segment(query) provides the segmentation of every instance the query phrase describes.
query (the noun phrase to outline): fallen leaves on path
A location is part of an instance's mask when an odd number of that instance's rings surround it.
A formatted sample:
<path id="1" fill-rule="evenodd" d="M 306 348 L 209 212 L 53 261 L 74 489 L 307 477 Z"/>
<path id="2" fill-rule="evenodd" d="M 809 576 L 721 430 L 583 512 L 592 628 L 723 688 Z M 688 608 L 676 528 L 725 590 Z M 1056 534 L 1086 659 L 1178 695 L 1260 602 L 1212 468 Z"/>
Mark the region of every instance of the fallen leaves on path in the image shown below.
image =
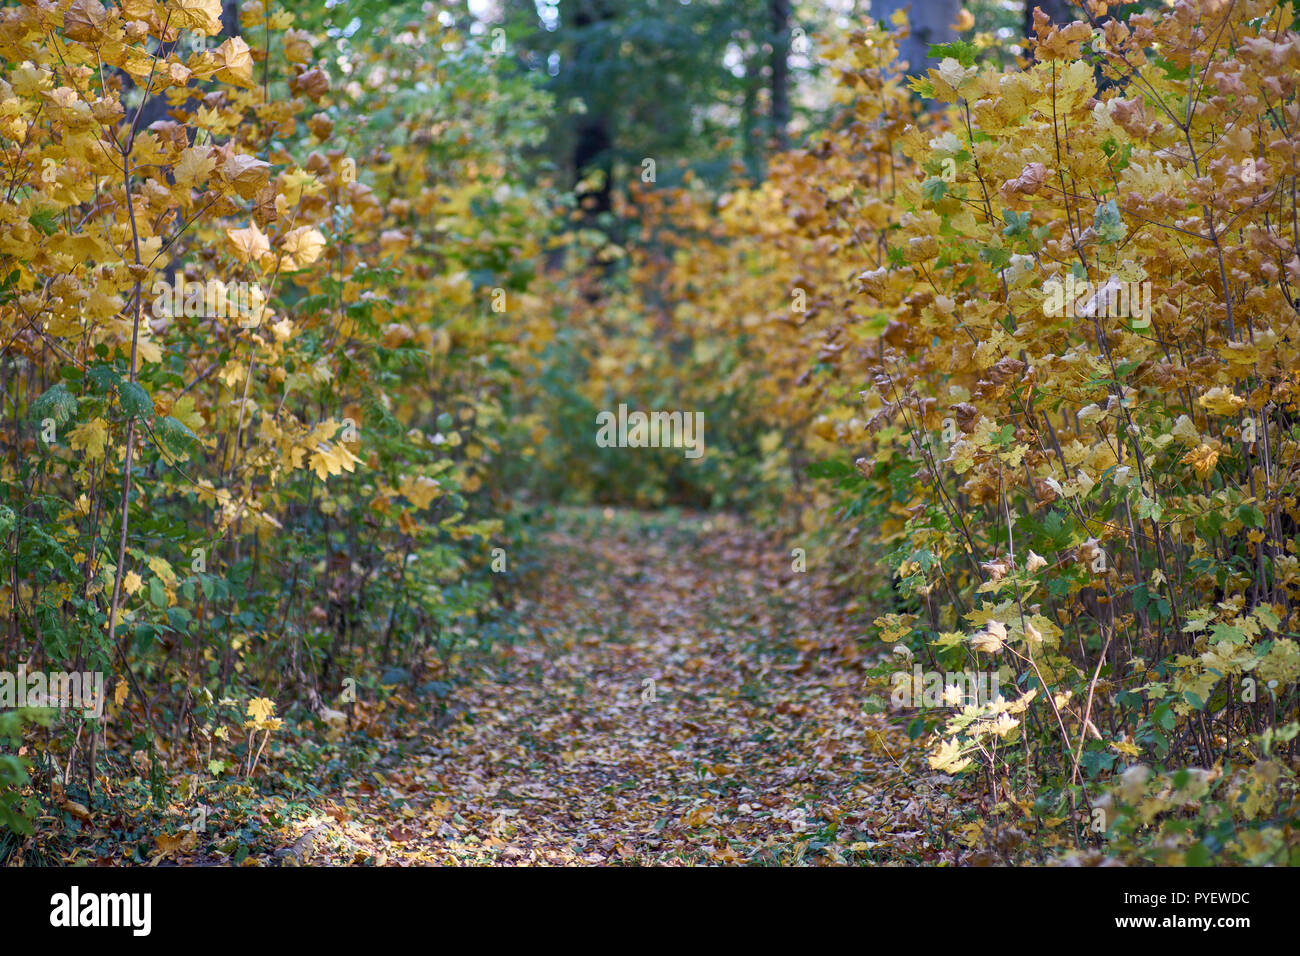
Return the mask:
<path id="1" fill-rule="evenodd" d="M 310 748 L 311 720 L 293 720 L 294 742 L 269 747 L 262 777 L 205 783 L 180 763 L 168 769 L 150 798 L 151 763 L 142 762 L 132 790 L 104 792 L 117 808 L 109 815 L 65 802 L 62 828 L 53 819 L 21 852 L 47 862 L 123 865 L 721 865 L 951 864 L 971 862 L 984 818 L 951 778 L 931 771 L 922 747 L 868 702 L 871 659 L 861 632 L 862 615 L 814 574 L 792 572 L 786 548 L 742 518 L 566 508 L 536 538 L 521 574 L 508 579 L 518 640 L 468 651 L 456 667 L 465 676 L 440 708 L 398 684 L 350 704 L 350 720 Z"/>
<path id="2" fill-rule="evenodd" d="M 332 851 L 390 864 L 798 864 L 953 862 L 939 782 L 913 744 L 879 715 L 863 713 L 861 639 L 813 577 L 789 572 L 784 550 L 736 519 L 700 516 L 673 521 L 611 512 L 582 512 L 586 520 L 566 522 L 541 540 L 540 574 L 525 583 L 517 611 L 543 638 L 512 647 L 504 670 L 457 694 L 463 709 L 453 724 L 424 731 L 428 750 L 340 795 Z"/>

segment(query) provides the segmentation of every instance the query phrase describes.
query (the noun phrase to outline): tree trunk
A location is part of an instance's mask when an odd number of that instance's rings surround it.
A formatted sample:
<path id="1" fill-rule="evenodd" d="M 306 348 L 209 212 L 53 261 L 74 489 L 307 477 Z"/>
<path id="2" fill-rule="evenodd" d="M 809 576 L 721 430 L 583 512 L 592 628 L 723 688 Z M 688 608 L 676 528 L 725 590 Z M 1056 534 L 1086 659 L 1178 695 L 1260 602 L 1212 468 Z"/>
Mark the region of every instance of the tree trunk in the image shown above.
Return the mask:
<path id="1" fill-rule="evenodd" d="M 612 209 L 613 169 L 613 139 L 611 121 L 605 110 L 600 91 L 593 91 L 593 95 L 583 96 L 587 111 L 580 116 L 576 125 L 573 157 L 575 185 L 581 182 L 585 174 L 595 171 L 603 173 L 600 184 L 596 188 L 579 190 L 577 197 L 589 225 L 593 225 L 598 217 Z M 573 24 L 579 30 L 577 44 L 591 41 L 588 31 L 614 18 L 613 14 L 604 0 L 582 0 L 575 9 Z M 579 54 L 577 58 L 580 62 L 584 58 Z"/>
<path id="2" fill-rule="evenodd" d="M 140 130 L 146 129 L 153 123 L 167 118 L 168 105 L 165 95 L 157 94 L 145 101 L 136 128 Z M 238 0 L 224 0 L 222 8 L 222 37 L 233 37 L 241 35 Z M 137 86 L 130 75 L 122 72 L 123 93 Z M 174 44 L 168 44 L 163 47 L 167 52 L 174 48 Z"/>
<path id="3" fill-rule="evenodd" d="M 771 72 L 771 99 L 770 112 L 771 134 L 776 150 L 785 149 L 788 145 L 788 127 L 790 119 L 789 80 L 789 65 L 791 4 L 789 0 L 769 0 L 769 14 L 772 37 Z"/>
<path id="4" fill-rule="evenodd" d="M 1084 19 L 1082 12 L 1077 5 L 1067 0 L 1026 0 L 1024 7 L 1024 34 L 1027 39 L 1032 39 L 1036 38 L 1033 28 L 1034 17 L 1033 12 L 1036 7 L 1041 9 L 1051 20 L 1054 25 L 1062 25 L 1070 23 L 1077 19 Z"/>
<path id="5" fill-rule="evenodd" d="M 760 59 L 757 55 L 746 59 L 743 89 L 743 101 L 741 121 L 741 134 L 743 158 L 744 164 L 749 175 L 756 180 L 762 179 L 764 174 L 761 121 L 758 110 L 759 95 L 763 82 L 761 76 Z"/>
<path id="6" fill-rule="evenodd" d="M 892 14 L 899 9 L 907 9 L 911 34 L 899 44 L 899 59 L 908 63 L 907 70 L 908 75 L 924 74 L 926 70 L 937 65 L 937 61 L 928 57 L 929 45 L 951 42 L 957 38 L 952 26 L 959 14 L 961 7 L 959 0 L 873 0 L 871 11 L 874 18 L 887 25 Z"/>
<path id="7" fill-rule="evenodd" d="M 599 185 L 592 189 L 583 189 L 578 197 L 590 218 L 611 210 L 612 178 L 612 139 L 606 117 L 590 111 L 579 118 L 577 127 L 574 154 L 574 164 L 576 181 L 580 182 L 585 173 L 598 170 L 604 174 Z"/>

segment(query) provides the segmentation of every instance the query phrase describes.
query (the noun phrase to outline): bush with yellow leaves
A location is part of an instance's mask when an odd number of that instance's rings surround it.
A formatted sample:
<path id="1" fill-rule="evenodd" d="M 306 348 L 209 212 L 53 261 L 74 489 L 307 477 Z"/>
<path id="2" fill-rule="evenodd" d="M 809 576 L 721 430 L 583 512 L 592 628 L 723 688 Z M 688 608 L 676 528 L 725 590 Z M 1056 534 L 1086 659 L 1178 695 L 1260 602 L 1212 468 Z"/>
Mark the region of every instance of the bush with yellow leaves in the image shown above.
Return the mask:
<path id="1" fill-rule="evenodd" d="M 128 690 L 110 708 L 110 760 L 120 740 L 141 734 L 174 768 L 207 766 L 201 744 L 219 731 L 215 699 L 270 694 L 318 712 L 350 682 L 376 687 L 384 665 L 453 657 L 469 626 L 496 606 L 486 562 L 509 535 L 494 461 L 513 430 L 501 403 L 533 334 L 522 304 L 550 201 L 545 188 L 524 175 L 522 152 L 542 134 L 546 97 L 451 26 L 436 4 L 382 13 L 385 41 L 313 37 L 285 6 L 249 0 L 235 23 L 223 23 L 219 0 L 61 0 L 4 4 L 0 14 L 0 385 L 7 399 L 0 435 L 0 590 L 5 618 L 0 659 L 111 672 Z M 43 773 L 84 760 L 91 789 L 100 725 L 84 730 L 65 714 Z M 278 718 L 250 709 L 262 745 L 244 755 L 250 776 Z M 508 134 L 497 135 L 495 117 L 510 117 Z"/>
<path id="2" fill-rule="evenodd" d="M 1261 1 L 1178 0 L 1166 16 L 1109 17 L 1106 3 L 1088 3 L 1089 20 L 1054 26 L 1039 15 L 1034 61 L 1010 70 L 980 65 L 978 45 L 963 41 L 940 49 L 940 66 L 908 83 L 892 74 L 893 38 L 877 23 L 820 44 L 841 78 L 842 119 L 835 129 L 774 160 L 768 182 L 718 195 L 691 188 L 642 196 L 645 219 L 684 238 L 676 255 L 656 243 L 632 250 L 648 309 L 669 302 L 664 322 L 695 343 L 686 363 L 657 368 L 684 395 L 730 386 L 748 402 L 739 413 L 761 445 L 755 475 L 771 488 L 803 541 L 818 539 L 843 580 L 873 596 L 877 634 L 929 658 L 940 671 L 1001 669 L 1004 699 L 943 714 L 904 714 L 915 734 L 933 733 L 933 768 L 982 780 L 999 819 L 1061 835 L 1063 846 L 1106 845 L 1164 860 L 1294 861 L 1300 616 L 1300 408 L 1300 247 L 1295 198 L 1300 166 L 1300 40 L 1291 6 Z M 1220 782 L 1213 813 L 1176 799 L 1107 802 L 1113 786 L 1141 765 L 1174 779 L 1198 769 Z M 1244 785 L 1254 794 L 1245 814 L 1233 795 Z"/>

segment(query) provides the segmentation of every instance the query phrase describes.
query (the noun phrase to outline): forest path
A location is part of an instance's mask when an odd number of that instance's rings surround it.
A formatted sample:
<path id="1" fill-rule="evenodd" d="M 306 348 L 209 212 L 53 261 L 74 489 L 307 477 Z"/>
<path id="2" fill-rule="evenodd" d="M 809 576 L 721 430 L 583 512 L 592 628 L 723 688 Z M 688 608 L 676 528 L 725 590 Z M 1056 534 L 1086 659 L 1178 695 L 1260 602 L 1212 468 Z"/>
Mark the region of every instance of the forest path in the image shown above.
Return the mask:
<path id="1" fill-rule="evenodd" d="M 503 673 L 483 677 L 455 694 L 460 718 L 428 735 L 432 748 L 410 758 L 390 782 L 405 783 L 404 804 L 386 843 L 387 862 L 433 863 L 607 864 L 936 862 L 953 859 L 924 756 L 880 715 L 864 714 L 862 618 L 836 607 L 813 575 L 790 571 L 790 549 L 731 516 L 570 510 L 533 545 L 532 570 L 516 577 L 519 618 L 543 636 L 512 647 Z"/>

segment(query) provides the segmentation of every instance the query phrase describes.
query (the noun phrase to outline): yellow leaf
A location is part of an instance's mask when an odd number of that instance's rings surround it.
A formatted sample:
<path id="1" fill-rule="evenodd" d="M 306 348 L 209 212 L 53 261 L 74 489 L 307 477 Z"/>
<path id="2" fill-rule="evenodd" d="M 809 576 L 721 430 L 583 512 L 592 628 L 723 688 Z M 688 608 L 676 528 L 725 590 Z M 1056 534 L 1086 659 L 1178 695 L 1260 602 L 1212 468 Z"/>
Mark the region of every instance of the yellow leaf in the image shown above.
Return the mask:
<path id="1" fill-rule="evenodd" d="M 1181 462 L 1185 464 L 1191 464 L 1199 477 L 1205 477 L 1214 469 L 1219 457 L 1219 450 L 1207 444 L 1202 443 L 1196 448 L 1188 452 L 1182 457 Z"/>
<path id="2" fill-rule="evenodd" d="M 177 576 L 170 563 L 161 557 L 152 556 L 147 559 L 147 563 L 150 569 L 168 586 L 174 586 L 177 582 Z"/>
<path id="3" fill-rule="evenodd" d="M 211 155 L 211 149 L 207 147 L 191 147 L 183 150 L 180 157 L 173 170 L 173 175 L 178 186 L 199 186 L 205 184 L 216 166 L 216 161 Z"/>
<path id="4" fill-rule="evenodd" d="M 208 36 L 220 34 L 222 27 L 222 9 L 221 0 L 171 0 L 165 4 L 166 14 L 164 18 L 168 20 L 170 26 L 186 29 Z"/>
<path id="5" fill-rule="evenodd" d="M 685 820 L 686 825 L 690 827 L 697 827 L 701 826 L 709 820 L 714 813 L 714 808 L 710 806 L 703 806 L 695 810 L 688 814 Z"/>
<path id="6" fill-rule="evenodd" d="M 150 853 L 153 863 L 156 863 L 180 850 L 192 847 L 196 841 L 194 830 L 187 830 L 175 835 L 159 834 L 155 837 L 156 849 Z"/>
<path id="7" fill-rule="evenodd" d="M 223 165 L 222 174 L 243 199 L 252 199 L 268 183 L 270 164 L 251 156 L 240 154 L 236 154 L 229 157 Z"/>
<path id="8" fill-rule="evenodd" d="M 216 54 L 222 65 L 216 74 L 216 78 L 243 87 L 252 87 L 253 62 L 248 44 L 240 37 L 229 37 L 216 49 Z"/>
<path id="9" fill-rule="evenodd" d="M 245 263 L 252 263 L 271 250 L 268 237 L 262 233 L 255 223 L 251 223 L 248 227 L 241 229 L 226 229 L 226 235 L 233 252 L 239 261 Z"/>
<path id="10" fill-rule="evenodd" d="M 87 458 L 92 461 L 103 460 L 107 436 L 107 422 L 103 419 L 97 418 L 73 429 L 69 435 L 69 443 L 73 450 L 84 451 Z"/>
<path id="11" fill-rule="evenodd" d="M 63 22 L 65 34 L 69 39 L 86 42 L 97 41 L 103 36 L 108 17 L 104 6 L 96 0 L 74 0 L 65 13 Z"/>
<path id="12" fill-rule="evenodd" d="M 1245 400 L 1224 386 L 1218 386 L 1209 390 L 1199 397 L 1198 404 L 1215 414 L 1222 415 L 1234 415 L 1239 408 L 1245 405 Z"/>
<path id="13" fill-rule="evenodd" d="M 399 485 L 399 490 L 416 508 L 423 509 L 435 498 L 443 495 L 443 490 L 439 481 L 425 476 L 413 477 L 405 477 Z"/>
<path id="14" fill-rule="evenodd" d="M 311 196 L 323 191 L 325 187 L 312 173 L 302 169 L 296 169 L 282 175 L 278 181 L 280 192 L 285 198 L 287 204 L 291 206 L 299 203 L 304 196 Z"/>
<path id="15" fill-rule="evenodd" d="M 252 698 L 247 705 L 247 715 L 255 721 L 262 723 L 272 718 L 275 708 L 275 702 L 267 698 Z"/>
<path id="16" fill-rule="evenodd" d="M 310 465 L 321 480 L 325 480 L 327 476 L 339 474 L 343 471 L 352 472 L 358 459 L 341 443 L 332 445 L 327 443 L 322 443 L 311 454 Z"/>
<path id="17" fill-rule="evenodd" d="M 82 821 L 89 821 L 91 816 L 89 809 L 82 804 L 65 798 L 62 803 L 62 808 L 71 815 Z"/>
<path id="18" fill-rule="evenodd" d="M 299 269 L 311 264 L 319 258 L 325 247 L 325 239 L 322 233 L 314 227 L 304 226 L 295 229 L 286 234 L 281 244 L 285 256 L 282 267 L 288 271 Z"/>
<path id="19" fill-rule="evenodd" d="M 177 399 L 173 404 L 170 411 L 171 416 L 184 424 L 198 435 L 206 426 L 205 418 L 195 409 L 195 400 L 193 394 L 186 394 Z"/>

